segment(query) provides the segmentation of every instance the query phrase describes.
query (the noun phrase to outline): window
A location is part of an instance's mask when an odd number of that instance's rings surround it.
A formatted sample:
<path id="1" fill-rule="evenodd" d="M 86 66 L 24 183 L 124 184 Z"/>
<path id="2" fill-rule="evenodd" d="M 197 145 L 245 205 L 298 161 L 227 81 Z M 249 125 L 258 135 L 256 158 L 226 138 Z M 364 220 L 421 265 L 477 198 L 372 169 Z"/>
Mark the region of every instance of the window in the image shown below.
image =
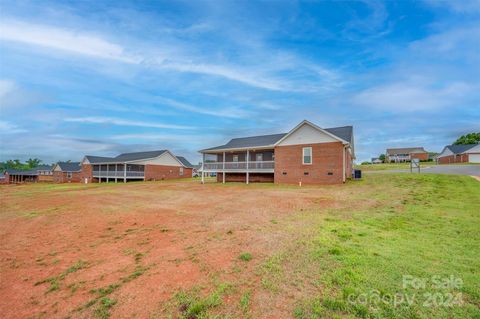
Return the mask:
<path id="1" fill-rule="evenodd" d="M 237 156 L 239 155 L 233 155 L 233 162 L 238 162 L 239 157 Z"/>
<path id="2" fill-rule="evenodd" d="M 184 175 L 184 168 L 182 167 L 180 167 L 179 171 L 179 175 L 182 176 Z"/>
<path id="3" fill-rule="evenodd" d="M 309 165 L 312 164 L 312 147 L 304 147 L 303 150 L 303 162 L 301 162 L 305 165 Z"/>
<path id="4" fill-rule="evenodd" d="M 72 178 L 72 172 L 67 172 L 67 178 L 70 179 Z"/>
<path id="5" fill-rule="evenodd" d="M 263 161 L 263 153 L 257 153 L 256 156 L 256 161 Z"/>

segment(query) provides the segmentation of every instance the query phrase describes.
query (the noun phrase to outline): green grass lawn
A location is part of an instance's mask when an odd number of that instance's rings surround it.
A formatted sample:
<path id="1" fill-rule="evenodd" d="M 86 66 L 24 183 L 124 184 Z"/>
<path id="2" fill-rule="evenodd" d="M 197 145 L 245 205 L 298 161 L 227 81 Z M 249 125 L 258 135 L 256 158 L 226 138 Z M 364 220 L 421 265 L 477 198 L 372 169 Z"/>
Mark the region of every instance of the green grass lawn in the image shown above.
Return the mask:
<path id="1" fill-rule="evenodd" d="M 363 171 L 374 171 L 389 170 L 410 169 L 410 163 L 382 163 L 380 164 L 375 164 L 355 165 L 354 167 L 355 169 L 359 169 Z M 422 167 L 428 167 L 434 166 L 438 165 L 434 162 L 421 162 L 420 165 Z M 455 163 L 453 164 L 442 164 L 445 165 L 480 165 L 480 163 Z"/>
<path id="2" fill-rule="evenodd" d="M 375 164 L 355 165 L 356 170 L 357 169 L 361 169 L 363 171 L 369 171 L 388 170 L 409 169 L 410 169 L 410 163 L 383 163 L 379 164 Z M 421 167 L 427 167 L 436 165 L 436 163 L 434 162 L 422 162 L 420 163 Z"/>
<path id="3" fill-rule="evenodd" d="M 288 249 L 275 255 L 266 263 L 263 281 L 272 286 L 294 280 L 291 273 L 298 273 L 320 289 L 318 293 L 299 300 L 293 314 L 297 318 L 480 318 L 480 183 L 469 177 L 458 176 L 382 174 L 365 178 L 361 186 L 354 182 L 347 185 L 352 191 L 350 201 L 359 201 L 356 208 L 332 209 L 327 218 L 318 217 L 315 211 L 303 213 L 302 217 L 310 227 L 301 231 L 305 234 Z M 374 187 L 374 182 L 384 185 L 383 190 L 366 195 L 364 187 Z M 436 285 L 436 281 L 443 281 L 450 278 L 461 282 L 441 288 Z M 380 204 L 362 210 L 362 201 L 375 200 Z M 402 281 L 413 279 L 426 284 L 413 287 L 409 283 L 405 288 Z"/>

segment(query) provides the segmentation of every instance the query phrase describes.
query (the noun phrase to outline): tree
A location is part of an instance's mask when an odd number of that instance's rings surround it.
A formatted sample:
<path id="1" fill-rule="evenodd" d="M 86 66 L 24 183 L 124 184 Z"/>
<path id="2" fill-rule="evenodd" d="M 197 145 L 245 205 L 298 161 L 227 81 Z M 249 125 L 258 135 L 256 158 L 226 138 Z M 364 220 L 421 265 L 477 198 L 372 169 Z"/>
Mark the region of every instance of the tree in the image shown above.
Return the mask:
<path id="1" fill-rule="evenodd" d="M 27 164 L 29 168 L 34 168 L 40 165 L 42 161 L 39 159 L 35 158 L 33 159 L 31 158 L 27 160 L 26 163 Z"/>
<path id="2" fill-rule="evenodd" d="M 452 144 L 457 145 L 475 144 L 480 143 L 480 132 L 476 132 L 478 133 L 471 133 L 464 135 L 463 135 L 459 138 Z"/>
<path id="3" fill-rule="evenodd" d="M 383 162 L 385 162 L 385 158 L 386 158 L 385 154 L 380 154 L 379 159 L 380 160 Z"/>

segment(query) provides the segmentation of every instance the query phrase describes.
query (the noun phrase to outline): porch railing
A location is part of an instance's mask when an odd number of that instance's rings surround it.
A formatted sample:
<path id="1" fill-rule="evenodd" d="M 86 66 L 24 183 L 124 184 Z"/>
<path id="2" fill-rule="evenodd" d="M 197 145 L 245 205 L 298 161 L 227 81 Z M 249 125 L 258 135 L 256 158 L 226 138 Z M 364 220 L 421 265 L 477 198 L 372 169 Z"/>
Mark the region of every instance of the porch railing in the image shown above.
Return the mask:
<path id="1" fill-rule="evenodd" d="M 125 176 L 125 172 L 123 171 L 101 171 L 97 171 L 93 170 L 93 176 L 96 177 L 109 177 L 115 178 L 115 177 L 119 178 L 123 178 Z M 126 171 L 126 177 L 144 177 L 144 171 Z"/>
<path id="2" fill-rule="evenodd" d="M 205 162 L 204 165 L 204 170 L 209 171 L 222 171 L 223 169 L 228 170 L 232 170 L 247 171 L 247 162 Z M 248 171 L 263 170 L 273 170 L 275 161 L 249 161 L 248 164 Z"/>

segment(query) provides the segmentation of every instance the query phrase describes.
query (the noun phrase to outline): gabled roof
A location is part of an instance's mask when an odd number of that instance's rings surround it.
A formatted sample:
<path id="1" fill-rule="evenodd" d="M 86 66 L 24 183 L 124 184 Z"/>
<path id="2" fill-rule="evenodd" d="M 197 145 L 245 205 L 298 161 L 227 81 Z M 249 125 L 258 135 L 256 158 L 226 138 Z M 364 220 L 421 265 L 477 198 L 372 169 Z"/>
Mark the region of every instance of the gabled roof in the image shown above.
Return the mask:
<path id="1" fill-rule="evenodd" d="M 464 145 L 447 145 L 446 148 L 447 148 L 452 152 L 455 154 L 460 154 L 464 153 L 470 149 L 480 144 L 466 144 Z M 442 152 L 443 154 L 443 151 Z"/>
<path id="2" fill-rule="evenodd" d="M 120 164 L 137 161 L 151 159 L 158 157 L 165 153 L 169 153 L 182 165 L 188 168 L 192 167 L 191 163 L 183 157 L 173 155 L 170 151 L 166 150 L 158 150 L 156 151 L 135 152 L 131 153 L 123 153 L 115 157 L 105 157 L 86 155 L 84 158 L 91 164 L 113 164 L 120 163 Z"/>
<path id="3" fill-rule="evenodd" d="M 391 148 L 386 150 L 386 154 L 389 155 L 403 154 L 418 153 L 427 153 L 423 147 L 410 147 L 408 148 Z"/>
<path id="4" fill-rule="evenodd" d="M 256 136 L 237 138 L 232 139 L 226 144 L 202 150 L 200 152 L 220 150 L 237 149 L 251 148 L 272 147 L 288 135 L 304 124 L 306 123 L 315 127 L 323 131 L 326 131 L 328 135 L 332 135 L 333 137 L 349 143 L 353 145 L 353 126 L 336 127 L 332 128 L 322 129 L 315 125 L 305 120 L 288 133 L 284 133 L 267 135 Z"/>
<path id="5" fill-rule="evenodd" d="M 88 160 L 88 162 L 92 164 L 109 163 L 114 161 L 114 158 L 110 157 L 104 157 L 87 155 L 84 158 Z"/>
<path id="6" fill-rule="evenodd" d="M 76 172 L 81 170 L 81 163 L 79 162 L 59 162 L 55 165 L 58 165 L 63 172 Z"/>
<path id="7" fill-rule="evenodd" d="M 147 159 L 154 158 L 159 156 L 166 152 L 168 150 L 159 150 L 155 151 L 138 152 L 130 153 L 123 153 L 114 158 L 117 161 L 131 161 Z"/>
<path id="8" fill-rule="evenodd" d="M 11 175 L 23 175 L 34 176 L 38 175 L 38 171 L 48 171 L 52 170 L 53 166 L 51 165 L 40 165 L 32 169 L 27 170 L 7 169 L 6 172 Z"/>
<path id="9" fill-rule="evenodd" d="M 184 166 L 187 168 L 193 168 L 194 166 L 185 158 L 181 156 L 176 156 L 176 157 L 183 165 Z"/>
<path id="10" fill-rule="evenodd" d="M 238 149 L 250 147 L 254 148 L 255 147 L 262 147 L 271 146 L 273 147 L 275 143 L 285 136 L 288 133 L 282 133 L 278 134 L 266 135 L 237 138 L 232 139 L 227 143 L 223 145 L 203 150 L 204 151 L 216 150 L 229 149 Z"/>

